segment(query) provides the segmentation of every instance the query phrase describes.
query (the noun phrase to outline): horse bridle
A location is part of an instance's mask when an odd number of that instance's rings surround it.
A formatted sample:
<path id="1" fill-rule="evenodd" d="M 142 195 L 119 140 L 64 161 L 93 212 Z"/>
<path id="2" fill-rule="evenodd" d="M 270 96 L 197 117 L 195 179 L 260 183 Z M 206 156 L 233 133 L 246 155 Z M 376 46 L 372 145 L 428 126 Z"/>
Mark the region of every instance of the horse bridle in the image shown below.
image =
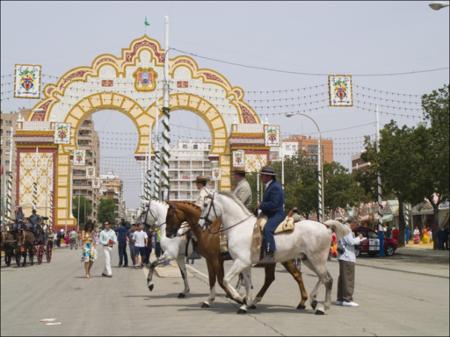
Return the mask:
<path id="1" fill-rule="evenodd" d="M 160 224 L 156 224 L 158 223 L 158 219 L 153 213 L 151 210 L 150 206 L 151 202 L 151 198 L 148 203 L 147 210 L 145 214 L 144 224 L 148 226 L 153 229 L 154 228 L 160 228 L 166 223 L 165 221 Z M 155 224 L 151 226 L 147 223 L 147 219 L 149 212 L 151 216 L 155 221 Z"/>
<path id="2" fill-rule="evenodd" d="M 210 195 L 206 197 L 211 199 L 211 202 L 207 213 L 205 217 L 199 217 L 205 221 L 205 225 L 207 223 L 211 224 L 213 222 L 208 219 L 211 211 L 211 208 L 214 212 L 215 217 L 218 218 L 214 203 L 214 194 Z M 251 213 L 250 215 L 234 224 L 227 228 L 221 229 L 215 232 L 211 232 L 210 228 L 208 228 L 209 233 L 211 234 L 215 234 L 222 233 L 231 229 L 232 228 L 237 226 L 249 219 L 249 218 L 253 216 Z"/>
<path id="3" fill-rule="evenodd" d="M 215 193 L 208 195 L 206 198 L 212 199 L 211 200 L 207 214 L 204 216 L 199 218 L 199 220 L 203 220 L 206 226 L 207 229 L 209 226 L 212 222 L 213 221 L 209 220 L 209 216 L 211 212 L 212 209 L 214 212 L 215 217 L 218 218 L 214 203 L 214 199 Z"/>

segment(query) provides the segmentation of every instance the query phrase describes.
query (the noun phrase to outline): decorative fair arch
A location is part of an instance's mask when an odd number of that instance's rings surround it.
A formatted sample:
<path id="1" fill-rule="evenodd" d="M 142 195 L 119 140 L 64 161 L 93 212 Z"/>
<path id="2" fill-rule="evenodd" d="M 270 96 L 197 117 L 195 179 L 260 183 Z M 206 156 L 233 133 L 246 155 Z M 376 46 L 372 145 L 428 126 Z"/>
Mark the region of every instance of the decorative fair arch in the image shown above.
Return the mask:
<path id="1" fill-rule="evenodd" d="M 162 116 L 157 106 L 162 107 L 162 88 L 164 52 L 159 43 L 146 35 L 133 41 L 128 48 L 123 49 L 120 58 L 110 54 L 103 54 L 96 57 L 90 66 L 77 67 L 67 72 L 54 84 L 47 84 L 44 89 L 44 98 L 35 105 L 27 121 L 39 121 L 69 123 L 71 127 L 71 135 L 69 144 L 59 145 L 57 152 L 54 195 L 57 225 L 74 225 L 76 220 L 71 215 L 71 151 L 76 149 L 78 129 L 84 119 L 99 110 L 110 109 L 123 113 L 133 121 L 138 133 L 138 139 L 135 150 L 135 158 L 142 158 L 147 153 L 151 130 L 155 124 L 157 112 Z M 231 163 L 229 138 L 232 131 L 232 125 L 237 123 L 260 124 L 260 119 L 256 112 L 244 101 L 244 91 L 239 86 L 232 86 L 224 76 L 214 70 L 199 68 L 195 60 L 187 56 L 178 56 L 169 60 L 169 74 L 171 90 L 170 97 L 170 111 L 187 110 L 196 114 L 204 120 L 210 129 L 212 143 L 210 155 L 219 161 L 221 177 L 220 188 L 226 190 L 231 188 L 230 173 Z M 143 71 L 151 71 L 157 81 L 153 87 L 140 91 L 136 74 Z"/>

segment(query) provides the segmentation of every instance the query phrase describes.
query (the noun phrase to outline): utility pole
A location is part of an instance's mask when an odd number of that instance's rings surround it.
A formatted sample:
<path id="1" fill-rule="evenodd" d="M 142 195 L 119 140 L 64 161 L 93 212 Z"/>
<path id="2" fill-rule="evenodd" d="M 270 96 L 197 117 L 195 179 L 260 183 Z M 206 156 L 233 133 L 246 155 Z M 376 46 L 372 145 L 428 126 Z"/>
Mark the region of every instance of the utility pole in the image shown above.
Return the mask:
<path id="1" fill-rule="evenodd" d="M 9 159 L 8 172 L 7 187 L 6 191 L 7 195 L 6 202 L 6 218 L 11 220 L 12 216 L 12 186 L 13 174 L 12 169 L 13 139 L 13 128 L 11 125 L 10 130 L 10 136 L 9 141 L 10 139 L 9 150 Z"/>
<path id="2" fill-rule="evenodd" d="M 155 122 L 155 149 L 154 172 L 154 197 L 159 200 L 161 199 L 161 194 L 160 196 L 161 188 L 161 155 L 159 149 L 159 119 L 160 109 L 159 102 L 160 101 L 156 100 L 156 106 L 157 110 Z"/>
<path id="3" fill-rule="evenodd" d="M 170 119 L 169 96 L 169 17 L 165 15 L 165 47 L 164 70 L 164 81 L 163 104 L 163 129 L 162 166 L 162 200 L 168 200 L 169 196 L 170 183 L 169 170 L 169 166 L 170 154 L 169 150 L 170 142 Z"/>
<path id="4" fill-rule="evenodd" d="M 378 237 L 380 241 L 380 245 L 379 256 L 384 256 L 384 240 L 383 215 L 383 210 L 382 199 L 383 201 L 382 192 L 382 184 L 380 170 L 378 166 L 377 175 L 377 184 L 378 206 Z M 379 114 L 378 103 L 376 106 L 376 151 L 379 155 L 380 147 L 380 133 L 379 118 Z"/>
<path id="5" fill-rule="evenodd" d="M 38 160 L 39 148 L 37 147 L 36 146 L 35 159 L 34 178 L 32 196 L 32 208 L 36 210 L 37 212 L 38 192 Z"/>
<path id="6" fill-rule="evenodd" d="M 285 162 L 283 146 L 283 142 L 281 141 L 280 151 L 281 161 L 281 182 L 283 190 L 285 190 Z"/>
<path id="7" fill-rule="evenodd" d="M 318 124 L 313 118 L 308 115 L 301 113 L 287 113 L 285 116 L 289 118 L 298 115 L 305 117 L 312 121 L 317 129 L 319 135 L 318 144 L 318 158 L 317 162 L 318 164 L 317 168 L 318 172 L 318 222 L 324 222 L 324 193 L 323 178 L 323 174 L 322 153 L 321 146 L 322 140 L 321 142 L 322 136 L 321 131 Z"/>

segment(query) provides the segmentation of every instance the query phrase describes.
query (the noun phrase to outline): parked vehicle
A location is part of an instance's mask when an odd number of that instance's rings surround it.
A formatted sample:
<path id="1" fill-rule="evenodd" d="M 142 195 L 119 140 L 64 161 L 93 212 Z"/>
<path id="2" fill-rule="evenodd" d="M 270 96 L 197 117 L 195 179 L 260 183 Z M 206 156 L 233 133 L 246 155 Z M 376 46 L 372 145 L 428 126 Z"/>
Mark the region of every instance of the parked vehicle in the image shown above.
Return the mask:
<path id="1" fill-rule="evenodd" d="M 379 251 L 380 243 L 376 232 L 368 227 L 360 226 L 355 229 L 354 232 L 356 236 L 360 234 L 369 239 L 364 241 L 360 245 L 355 247 L 356 249 L 356 255 L 358 256 L 362 253 L 366 253 L 371 256 L 376 256 Z M 387 238 L 385 235 L 384 242 L 384 248 L 386 256 L 394 256 L 395 252 L 398 247 L 398 240 L 391 238 Z"/>

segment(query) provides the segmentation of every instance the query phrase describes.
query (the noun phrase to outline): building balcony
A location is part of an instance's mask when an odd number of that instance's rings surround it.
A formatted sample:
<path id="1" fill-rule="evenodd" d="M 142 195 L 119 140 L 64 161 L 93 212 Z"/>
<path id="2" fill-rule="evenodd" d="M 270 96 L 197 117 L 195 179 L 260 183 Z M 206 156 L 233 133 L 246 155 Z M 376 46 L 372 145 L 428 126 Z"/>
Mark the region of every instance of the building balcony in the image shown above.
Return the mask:
<path id="1" fill-rule="evenodd" d="M 92 190 L 92 186 L 90 185 L 76 185 L 74 184 L 72 189 L 73 189 L 74 192 L 78 190 Z"/>

